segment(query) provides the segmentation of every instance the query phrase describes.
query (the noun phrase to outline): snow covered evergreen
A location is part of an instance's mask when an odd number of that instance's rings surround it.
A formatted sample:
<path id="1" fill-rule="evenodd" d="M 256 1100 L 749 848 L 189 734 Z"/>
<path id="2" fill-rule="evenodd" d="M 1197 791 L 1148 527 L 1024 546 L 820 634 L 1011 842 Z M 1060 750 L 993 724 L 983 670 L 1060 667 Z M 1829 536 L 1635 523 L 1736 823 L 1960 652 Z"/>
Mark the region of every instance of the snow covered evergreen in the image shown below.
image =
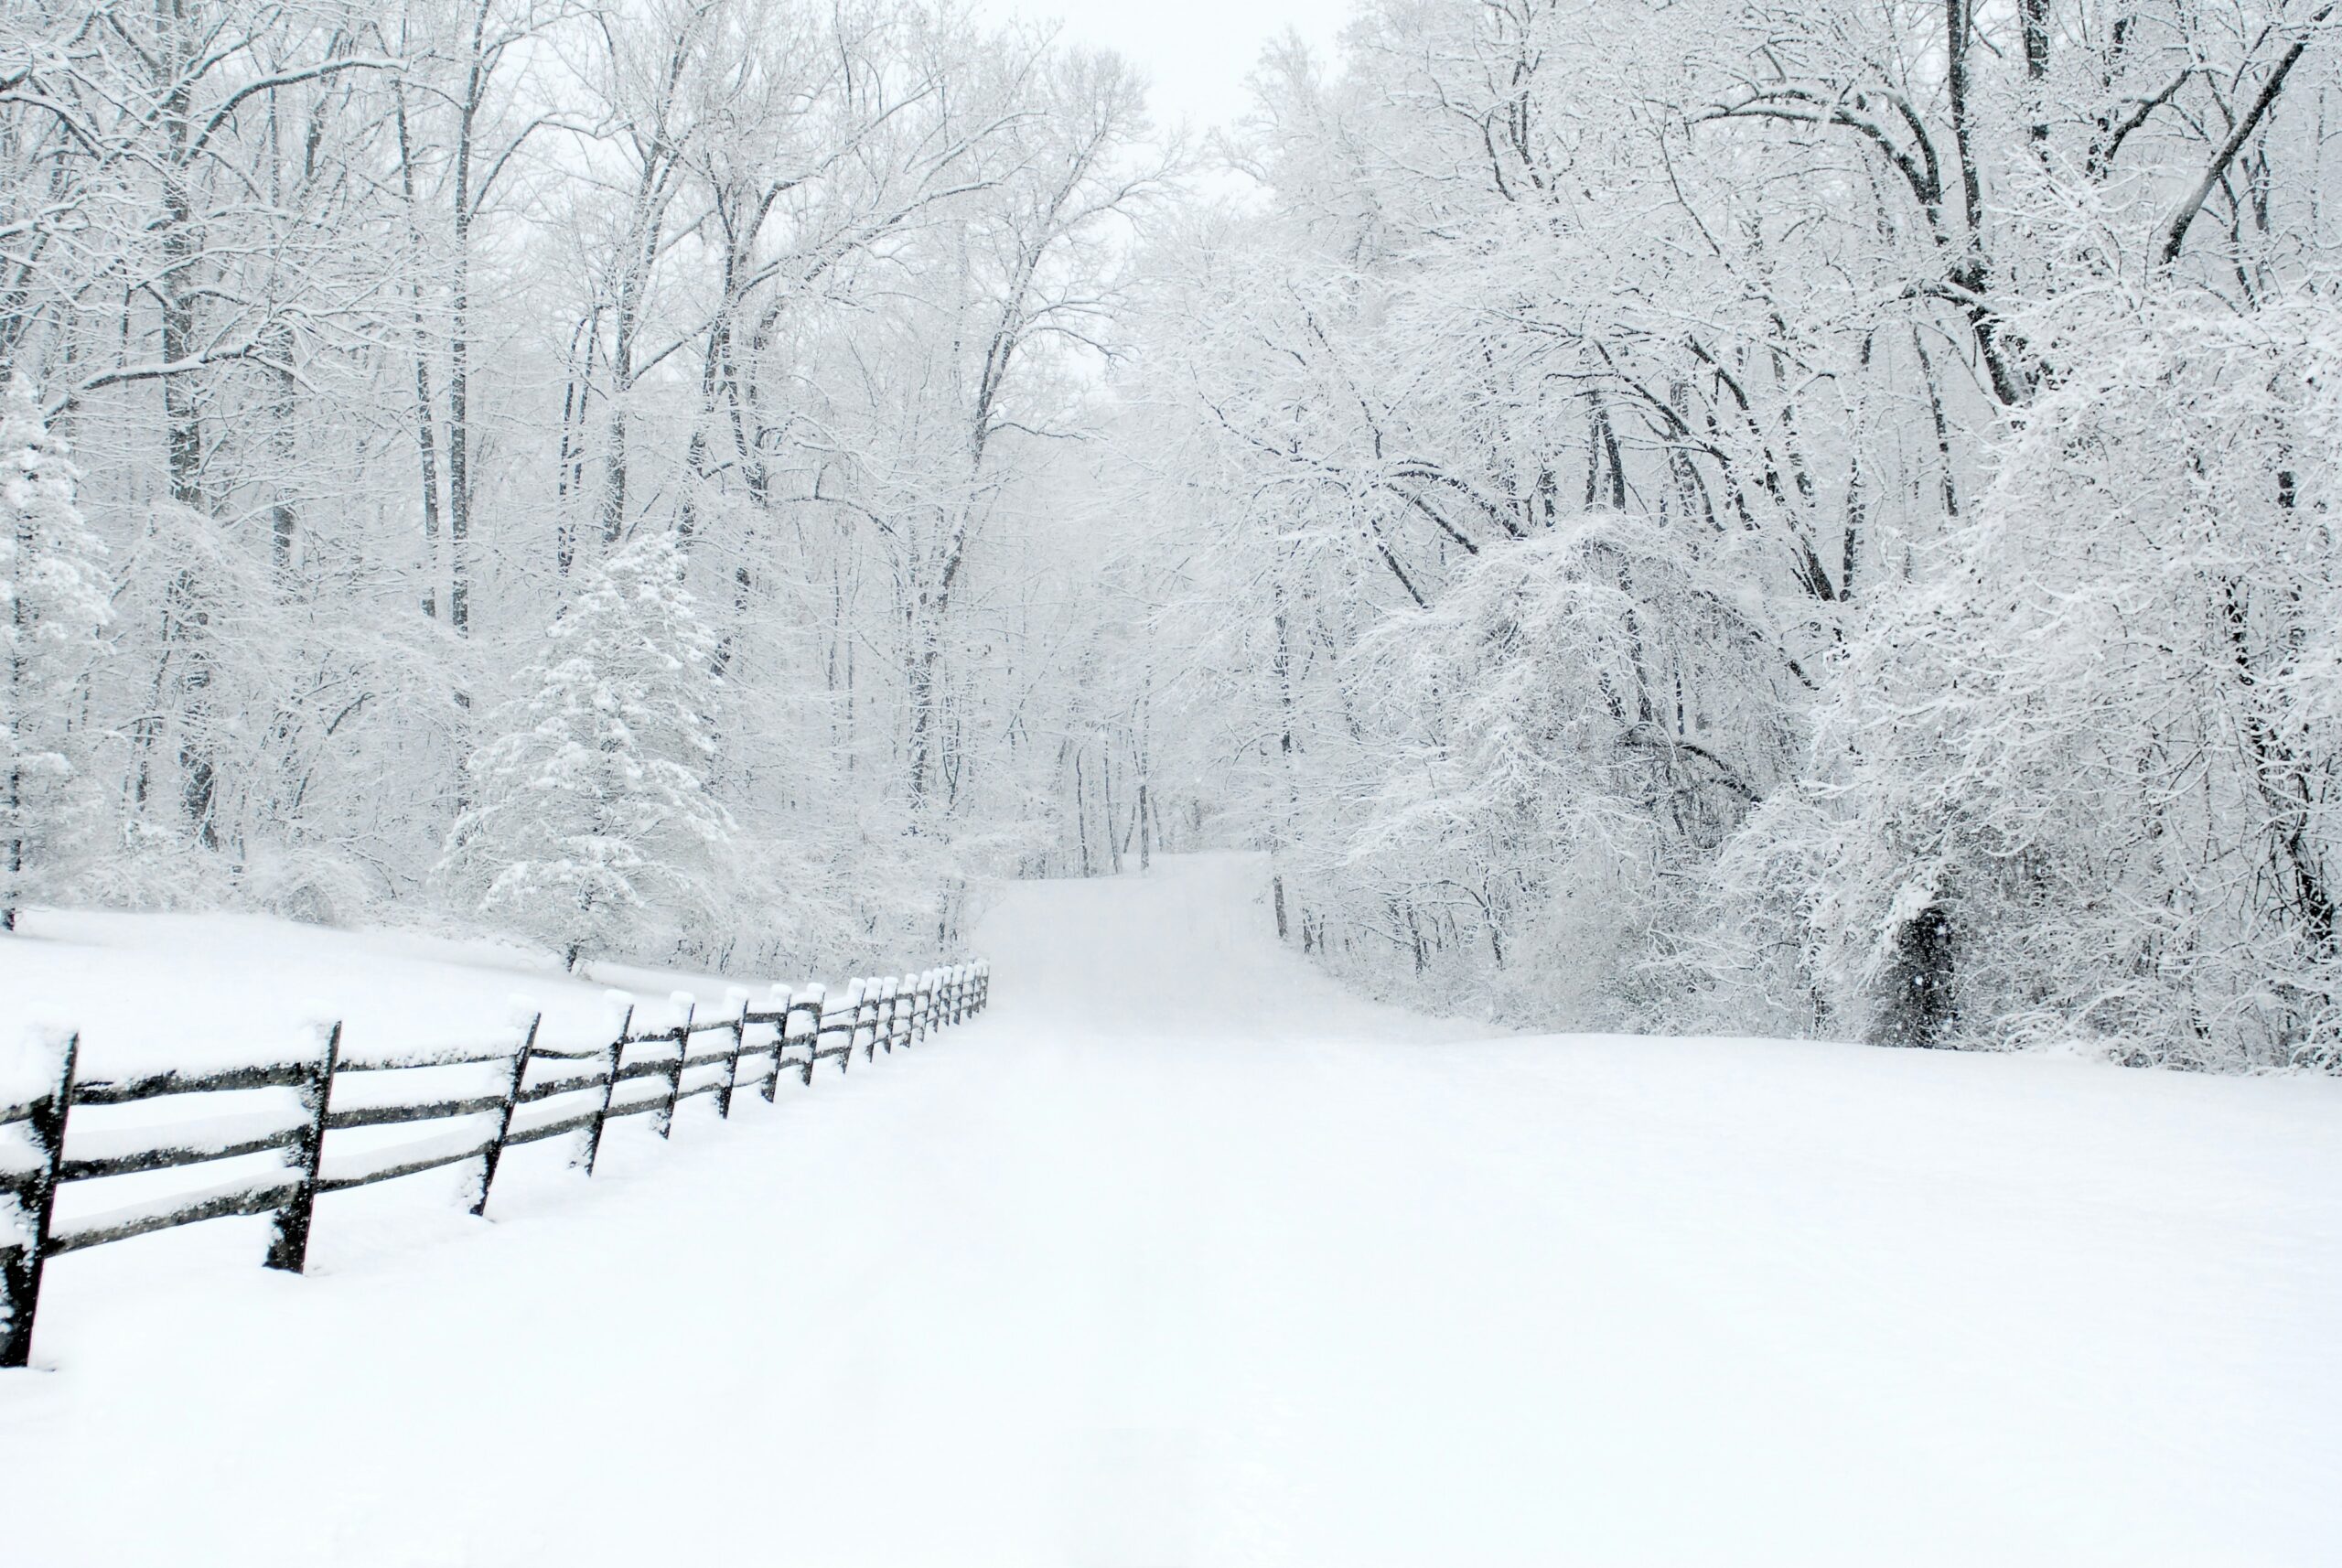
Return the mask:
<path id="1" fill-rule="evenodd" d="M 90 667 L 102 650 L 100 637 L 108 620 L 106 550 L 75 504 L 78 476 L 65 441 L 48 430 L 33 385 L 21 374 L 11 378 L 0 408 L 0 600 L 5 603 L 6 689 L 0 696 L 0 769 L 5 769 L 5 790 L 0 804 L 0 929 L 12 929 L 22 899 L 55 878 L 76 835 L 96 828 L 91 769 L 93 740 L 85 701 Z"/>
<path id="2" fill-rule="evenodd" d="M 715 681 L 709 669 L 716 646 L 683 582 L 682 545 L 672 532 L 649 532 L 588 573 L 576 596 L 545 628 L 543 648 L 516 672 L 513 693 L 482 721 L 487 739 L 466 764 L 475 804 L 456 823 L 439 873 L 486 914 L 554 945 L 572 969 L 586 953 L 607 953 L 641 923 L 671 932 L 721 908 L 736 832 L 731 814 L 710 793 L 706 773 L 715 747 L 708 727 Z"/>

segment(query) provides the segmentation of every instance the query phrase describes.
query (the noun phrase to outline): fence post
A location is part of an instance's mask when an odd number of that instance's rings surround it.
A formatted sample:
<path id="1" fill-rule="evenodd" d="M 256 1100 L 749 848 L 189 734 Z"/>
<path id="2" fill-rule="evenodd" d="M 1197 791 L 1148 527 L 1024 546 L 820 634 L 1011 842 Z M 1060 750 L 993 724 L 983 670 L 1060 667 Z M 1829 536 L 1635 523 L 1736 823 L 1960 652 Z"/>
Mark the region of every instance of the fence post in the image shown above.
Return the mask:
<path id="1" fill-rule="evenodd" d="M 776 1032 L 768 1071 L 762 1089 L 762 1096 L 768 1103 L 774 1103 L 782 1060 L 782 1053 L 787 1045 L 789 1022 L 794 1005 L 792 990 L 782 984 L 775 984 L 769 989 L 768 1011 L 778 1011 L 780 1015 L 775 1026 Z M 769 1004 L 778 1003 L 777 1010 Z"/>
<path id="2" fill-rule="evenodd" d="M 476 1217 L 482 1217 L 516 1109 L 518 1095 L 522 1087 L 542 1019 L 542 1012 L 533 1014 L 513 1062 L 500 1111 L 500 1119 L 494 1140 L 483 1153 L 478 1192 L 469 1212 Z"/>
<path id="3" fill-rule="evenodd" d="M 808 1038 L 808 1056 L 802 1066 L 801 1084 L 810 1089 L 827 1015 L 826 989 L 822 983 L 813 982 L 791 1002 L 790 1011 L 792 1015 L 799 1010 L 810 1011 L 812 1016 L 812 1026 Z"/>
<path id="4" fill-rule="evenodd" d="M 17 1197 L 27 1226 L 27 1240 L 20 1245 L 0 1248 L 0 1310 L 6 1311 L 5 1324 L 0 1324 L 0 1369 L 27 1367 L 63 1148 L 78 1048 L 78 1034 L 69 1035 L 60 1054 L 59 1071 L 48 1094 L 32 1103 L 28 1123 L 39 1165 L 23 1177 Z"/>
<path id="5" fill-rule="evenodd" d="M 889 1015 L 889 1050 L 898 1042 L 907 1051 L 910 1044 L 911 1016 L 911 985 L 915 985 L 915 980 L 908 983 L 898 980 Z"/>
<path id="6" fill-rule="evenodd" d="M 847 1005 L 833 1015 L 843 1018 L 843 1029 L 848 1036 L 844 1048 L 839 1056 L 841 1076 L 848 1071 L 858 1033 L 859 1004 L 862 982 L 849 980 Z M 823 1010 L 816 1037 L 817 1049 L 822 1036 L 832 1032 L 831 1020 L 833 1015 L 825 994 L 823 1000 Z"/>
<path id="7" fill-rule="evenodd" d="M 735 987 L 726 992 L 727 1002 L 736 1001 L 736 1017 L 731 1026 L 734 1034 L 734 1044 L 728 1058 L 726 1079 L 717 1097 L 720 1119 L 728 1121 L 730 1106 L 736 1085 L 739 1058 L 744 1049 L 747 1014 L 750 1008 L 750 994 L 746 989 Z"/>
<path id="8" fill-rule="evenodd" d="M 870 1015 L 868 1023 L 869 1037 L 864 1042 L 866 1061 L 875 1061 L 878 1040 L 879 997 L 883 990 L 883 982 L 874 979 L 865 983 L 861 1004 L 856 1007 L 854 1038 L 858 1038 L 865 1026 L 861 1012 L 866 1007 Z"/>
<path id="9" fill-rule="evenodd" d="M 677 1044 L 677 1056 L 670 1076 L 669 1094 L 657 1118 L 657 1133 L 663 1139 L 670 1138 L 684 1069 L 684 1063 L 690 1053 L 691 1028 L 695 1014 L 695 1000 L 689 993 L 678 991 L 670 994 L 671 1005 L 681 1003 L 684 1009 L 683 1023 L 673 1030 Z"/>
<path id="10" fill-rule="evenodd" d="M 630 1001 L 625 1007 L 615 1040 L 610 1047 L 603 1100 L 589 1128 L 581 1164 L 584 1174 L 589 1177 L 593 1175 L 619 1069 L 629 1034 L 634 1008 Z"/>
<path id="11" fill-rule="evenodd" d="M 338 1058 L 342 1024 L 337 1020 L 328 1029 L 324 1052 L 301 1086 L 299 1098 L 309 1121 L 294 1147 L 300 1178 L 286 1204 L 276 1210 L 272 1242 L 263 1262 L 266 1267 L 296 1273 L 303 1273 L 318 1186 L 326 1121 Z"/>

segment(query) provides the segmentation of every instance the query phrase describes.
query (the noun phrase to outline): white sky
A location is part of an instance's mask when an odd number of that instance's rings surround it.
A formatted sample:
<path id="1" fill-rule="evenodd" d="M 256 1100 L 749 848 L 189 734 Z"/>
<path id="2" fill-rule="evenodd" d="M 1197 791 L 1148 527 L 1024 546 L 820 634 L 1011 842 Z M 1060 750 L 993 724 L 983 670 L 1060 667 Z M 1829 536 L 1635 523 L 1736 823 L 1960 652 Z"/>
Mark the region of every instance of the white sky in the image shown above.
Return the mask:
<path id="1" fill-rule="evenodd" d="M 1069 40 L 1115 49 L 1142 70 L 1153 83 L 1148 99 L 1157 124 L 1168 129 L 1185 116 L 1202 128 L 1231 120 L 1248 107 L 1244 83 L 1267 40 L 1291 27 L 1320 52 L 1328 52 L 1351 7 L 1351 0 L 984 0 L 988 9 L 997 16 L 1062 21 Z"/>

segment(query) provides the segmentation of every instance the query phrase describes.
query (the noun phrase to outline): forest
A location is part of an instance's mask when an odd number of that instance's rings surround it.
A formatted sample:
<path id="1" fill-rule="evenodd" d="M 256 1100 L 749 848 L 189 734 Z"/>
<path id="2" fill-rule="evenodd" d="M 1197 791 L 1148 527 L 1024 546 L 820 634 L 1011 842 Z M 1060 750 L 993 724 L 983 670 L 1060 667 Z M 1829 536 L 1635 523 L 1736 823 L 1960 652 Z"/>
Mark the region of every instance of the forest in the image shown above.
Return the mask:
<path id="1" fill-rule="evenodd" d="M 1361 0 L 1335 53 L 1273 45 L 1232 127 L 1162 124 L 1136 64 L 943 0 L 13 0 L 0 10 L 0 588 L 8 601 L 0 908 L 250 908 L 328 924 L 511 933 L 558 954 L 799 973 L 951 948 L 1003 881 L 1138 870 L 1165 850 L 1265 850 L 1277 935 L 1369 993 L 1520 1026 L 2061 1050 L 2206 1071 L 2342 1070 L 2342 561 L 2331 522 L 2342 445 L 2339 18 L 2333 0 Z"/>

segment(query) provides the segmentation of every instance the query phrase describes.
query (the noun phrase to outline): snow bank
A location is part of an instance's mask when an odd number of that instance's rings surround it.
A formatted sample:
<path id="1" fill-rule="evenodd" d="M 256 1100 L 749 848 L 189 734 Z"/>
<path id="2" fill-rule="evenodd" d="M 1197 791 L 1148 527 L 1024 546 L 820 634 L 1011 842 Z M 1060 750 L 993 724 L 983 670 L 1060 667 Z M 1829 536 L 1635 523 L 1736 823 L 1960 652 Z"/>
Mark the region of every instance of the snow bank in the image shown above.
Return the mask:
<path id="1" fill-rule="evenodd" d="M 27 1026 L 70 1026 L 81 1034 L 81 1074 L 92 1078 L 289 1059 L 315 1054 L 312 1028 L 321 1016 L 341 1019 L 345 1057 L 373 1058 L 460 1046 L 508 1050 L 516 1045 L 531 1010 L 544 1011 L 539 1043 L 561 1049 L 607 1045 L 616 1029 L 604 980 L 571 977 L 541 952 L 489 941 L 440 940 L 410 933 L 339 931 L 250 914 L 188 915 L 33 910 L 22 936 L 0 940 L 0 1100 L 7 1099 Z M 675 992 L 698 1004 L 704 1016 L 722 1013 L 734 980 L 629 969 L 605 976 L 629 985 L 627 999 L 639 1003 L 637 1032 L 682 1022 Z"/>
<path id="2" fill-rule="evenodd" d="M 1153 880 L 1013 888 L 980 935 L 995 961 L 994 1010 L 892 1065 L 742 1100 L 728 1126 L 695 1101 L 663 1147 L 639 1120 L 616 1130 L 590 1184 L 547 1145 L 515 1150 L 499 1178 L 495 1223 L 463 1218 L 459 1173 L 323 1199 L 307 1279 L 260 1271 L 260 1221 L 230 1221 L 60 1260 L 42 1315 L 44 1373 L 0 1379 L 0 1466 L 19 1556 L 55 1568 L 757 1563 L 851 1565 L 1793 1563 L 2323 1563 L 2342 1556 L 2342 1083 L 2129 1072 L 2084 1062 L 1756 1041 L 1552 1037 L 1472 1040 L 1340 994 L 1269 941 L 1255 865 L 1172 862 Z"/>

